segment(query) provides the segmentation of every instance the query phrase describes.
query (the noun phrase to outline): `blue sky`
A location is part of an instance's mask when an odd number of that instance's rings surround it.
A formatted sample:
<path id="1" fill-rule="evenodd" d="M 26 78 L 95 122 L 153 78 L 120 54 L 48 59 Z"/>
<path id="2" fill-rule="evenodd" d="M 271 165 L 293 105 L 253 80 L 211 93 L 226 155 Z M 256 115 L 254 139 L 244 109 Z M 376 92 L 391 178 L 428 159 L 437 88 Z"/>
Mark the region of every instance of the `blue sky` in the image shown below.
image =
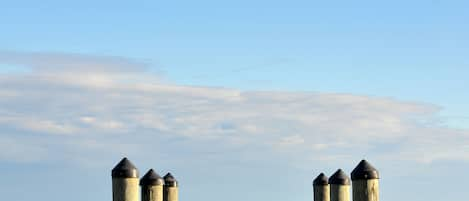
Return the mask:
<path id="1" fill-rule="evenodd" d="M 469 195 L 461 186 L 467 186 L 468 176 L 463 174 L 469 167 L 469 112 L 467 88 L 469 84 L 468 34 L 469 3 L 462 1 L 329 1 L 204 1 L 83 1 L 71 2 L 59 1 L 4 1 L 0 9 L 0 167 L 2 173 L 0 192 L 6 199 L 29 200 L 111 200 L 110 169 L 124 156 L 128 156 L 139 168 L 142 176 L 148 168 L 154 168 L 162 174 L 170 170 L 181 182 L 181 200 L 204 200 L 311 200 L 311 180 L 323 171 L 329 176 L 339 167 L 349 172 L 364 157 L 381 171 L 381 200 L 438 201 L 452 199 L 458 200 Z M 452 172 L 464 172 L 446 186 L 441 186 L 442 179 L 454 178 Z M 84 192 L 70 198 L 68 189 L 77 189 Z M 213 194 L 205 193 L 208 188 L 215 190 Z M 25 185 L 34 187 L 25 192 Z"/>

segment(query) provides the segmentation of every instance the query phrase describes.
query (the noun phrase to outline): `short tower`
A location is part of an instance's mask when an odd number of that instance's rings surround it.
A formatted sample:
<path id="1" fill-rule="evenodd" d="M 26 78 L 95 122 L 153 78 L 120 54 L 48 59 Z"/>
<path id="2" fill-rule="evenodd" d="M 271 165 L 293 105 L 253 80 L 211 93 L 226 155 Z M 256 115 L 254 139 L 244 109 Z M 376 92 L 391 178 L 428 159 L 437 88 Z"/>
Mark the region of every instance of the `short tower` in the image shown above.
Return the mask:
<path id="1" fill-rule="evenodd" d="M 138 170 L 127 158 L 123 158 L 112 170 L 112 183 L 113 201 L 138 201 L 139 195 L 139 185 L 138 187 L 139 179 Z"/>
<path id="2" fill-rule="evenodd" d="M 349 178 L 342 169 L 338 169 L 329 179 L 330 189 L 330 200 L 333 201 L 350 201 L 350 180 Z"/>
<path id="3" fill-rule="evenodd" d="M 141 191 L 141 195 L 142 201 L 163 201 L 163 188 L 164 182 L 163 178 L 159 175 L 152 169 L 150 169 L 140 180 Z"/>
<path id="4" fill-rule="evenodd" d="M 327 176 L 324 175 L 324 173 L 322 173 L 316 177 L 313 181 L 313 188 L 314 196 L 313 194 L 314 200 L 315 201 L 330 201 L 330 190 Z"/>
<path id="5" fill-rule="evenodd" d="M 178 201 L 178 183 L 177 181 L 171 173 L 167 173 L 164 177 L 163 199 L 163 201 Z"/>
<path id="6" fill-rule="evenodd" d="M 362 160 L 354 169 L 351 174 L 353 189 L 353 201 L 379 201 L 379 173 L 376 168 L 375 168 L 365 160 Z"/>

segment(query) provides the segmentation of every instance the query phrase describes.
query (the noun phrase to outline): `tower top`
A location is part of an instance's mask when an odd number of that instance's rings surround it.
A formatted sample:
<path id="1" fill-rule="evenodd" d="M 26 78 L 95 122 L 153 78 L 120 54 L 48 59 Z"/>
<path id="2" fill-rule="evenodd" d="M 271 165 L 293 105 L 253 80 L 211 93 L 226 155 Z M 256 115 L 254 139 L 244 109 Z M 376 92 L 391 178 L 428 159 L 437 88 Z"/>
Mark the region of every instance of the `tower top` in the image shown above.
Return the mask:
<path id="1" fill-rule="evenodd" d="M 344 185 L 350 185 L 350 180 L 349 178 L 342 169 L 338 169 L 329 179 L 329 183 L 331 184 Z"/>
<path id="2" fill-rule="evenodd" d="M 164 177 L 164 180 L 165 186 L 173 187 L 177 187 L 178 186 L 178 182 L 177 181 L 173 176 L 172 174 L 168 172 Z"/>
<path id="3" fill-rule="evenodd" d="M 163 178 L 159 175 L 152 169 L 150 169 L 140 180 L 140 185 L 143 186 L 157 186 L 165 184 Z"/>
<path id="4" fill-rule="evenodd" d="M 138 178 L 138 171 L 136 167 L 125 157 L 112 169 L 112 177 L 115 178 Z"/>
<path id="5" fill-rule="evenodd" d="M 369 163 L 365 160 L 362 160 L 355 168 L 351 173 L 351 176 L 352 180 L 358 180 L 365 179 L 363 180 L 374 179 L 379 179 L 379 173 L 376 168 L 375 168 Z"/>
<path id="6" fill-rule="evenodd" d="M 330 184 L 328 183 L 328 179 L 327 175 L 326 177 L 324 173 L 320 173 L 313 181 L 313 185 L 315 186 L 322 185 L 326 185 Z"/>

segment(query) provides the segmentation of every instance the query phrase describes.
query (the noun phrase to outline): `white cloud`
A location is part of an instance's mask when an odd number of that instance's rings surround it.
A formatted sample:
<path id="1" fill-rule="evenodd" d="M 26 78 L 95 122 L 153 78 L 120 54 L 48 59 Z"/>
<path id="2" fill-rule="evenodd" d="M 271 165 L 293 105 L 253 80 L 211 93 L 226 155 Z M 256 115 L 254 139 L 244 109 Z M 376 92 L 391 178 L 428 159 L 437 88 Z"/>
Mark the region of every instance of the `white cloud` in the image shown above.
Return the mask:
<path id="1" fill-rule="evenodd" d="M 16 65 L 29 68 L 33 73 L 48 74 L 64 74 L 85 73 L 83 74 L 92 73 L 103 73 L 107 74 L 118 73 L 131 73 L 140 72 L 146 69 L 147 64 L 143 62 L 134 61 L 126 58 L 109 56 L 94 56 L 78 54 L 49 53 L 35 52 L 24 52 L 0 51 L 0 61 L 4 64 Z"/>
<path id="2" fill-rule="evenodd" d="M 296 135 L 291 135 L 293 136 L 288 136 L 281 138 L 278 142 L 274 143 L 274 147 L 275 146 L 282 148 L 290 146 L 295 146 L 302 145 L 305 141 L 302 136 Z"/>
<path id="3" fill-rule="evenodd" d="M 446 128 L 436 123 L 421 123 L 436 121 L 439 108 L 433 105 L 385 98 L 333 93 L 240 91 L 233 89 L 183 86 L 159 82 L 159 77 L 146 73 L 141 64 L 123 59 L 47 54 L 0 53 L 0 62 L 27 65 L 33 70 L 29 73 L 0 77 L 0 129 L 0 135 L 17 145 L 19 151 L 5 152 L 0 156 L 2 160 L 11 160 L 26 152 L 29 143 L 39 146 L 43 157 L 68 160 L 79 157 L 81 161 L 98 161 L 111 154 L 131 154 L 141 156 L 157 153 L 164 155 L 175 148 L 192 153 L 231 152 L 242 159 L 246 154 L 265 157 L 283 157 L 287 160 L 322 161 L 342 160 L 352 157 L 371 157 L 383 160 L 393 159 L 429 162 L 436 160 L 469 160 L 469 133 L 464 130 Z M 41 134 L 42 139 L 38 141 L 35 134 Z"/>
<path id="4" fill-rule="evenodd" d="M 19 116 L 15 117 L 9 116 L 11 117 L 0 117 L 0 124 L 15 126 L 32 132 L 52 134 L 70 134 L 78 131 L 79 128 L 68 124 L 62 123 L 57 122 L 53 120 L 46 120 L 38 118 L 29 118 L 25 116 Z"/>

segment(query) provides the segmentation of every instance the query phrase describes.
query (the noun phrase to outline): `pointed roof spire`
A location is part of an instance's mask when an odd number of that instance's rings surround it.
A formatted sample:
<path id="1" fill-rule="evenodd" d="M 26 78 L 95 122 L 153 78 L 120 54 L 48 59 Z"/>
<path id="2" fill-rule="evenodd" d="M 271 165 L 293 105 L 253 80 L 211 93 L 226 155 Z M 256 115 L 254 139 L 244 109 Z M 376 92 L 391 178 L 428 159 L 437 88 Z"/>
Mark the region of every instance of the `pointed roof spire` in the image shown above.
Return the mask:
<path id="1" fill-rule="evenodd" d="M 315 186 L 320 185 L 326 185 L 330 184 L 328 183 L 328 179 L 327 175 L 326 177 L 324 173 L 320 173 L 313 181 L 313 185 Z"/>
<path id="2" fill-rule="evenodd" d="M 329 184 L 346 185 L 350 185 L 350 180 L 349 178 L 342 169 L 338 169 L 329 179 Z"/>
<path id="3" fill-rule="evenodd" d="M 371 179 L 379 179 L 379 173 L 376 168 L 375 168 L 369 163 L 365 160 L 362 160 L 355 168 L 351 173 L 351 176 L 352 180 L 358 180 L 362 179 L 366 180 Z"/>
<path id="4" fill-rule="evenodd" d="M 176 179 L 174 178 L 172 174 L 168 172 L 164 177 L 164 180 L 165 186 L 176 187 L 178 186 L 178 183 Z"/>
<path id="5" fill-rule="evenodd" d="M 165 184 L 163 178 L 159 175 L 152 169 L 150 169 L 140 180 L 140 185 L 143 186 L 157 186 Z"/>
<path id="6" fill-rule="evenodd" d="M 115 178 L 138 178 L 138 171 L 136 167 L 125 157 L 112 169 L 112 177 Z"/>

